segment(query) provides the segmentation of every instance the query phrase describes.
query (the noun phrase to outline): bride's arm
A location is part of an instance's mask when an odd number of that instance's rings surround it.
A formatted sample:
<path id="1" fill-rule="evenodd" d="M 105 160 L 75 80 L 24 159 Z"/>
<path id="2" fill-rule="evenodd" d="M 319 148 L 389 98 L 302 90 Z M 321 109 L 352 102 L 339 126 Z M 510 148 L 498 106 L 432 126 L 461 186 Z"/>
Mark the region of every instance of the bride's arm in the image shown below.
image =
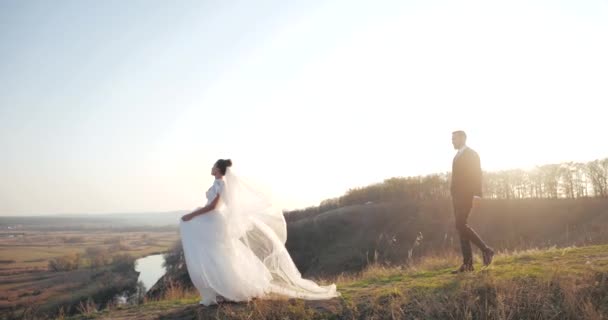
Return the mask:
<path id="1" fill-rule="evenodd" d="M 219 199 L 220 195 L 218 194 L 207 206 L 203 207 L 183 216 L 181 220 L 187 221 L 191 220 L 193 218 L 198 215 L 206 213 L 215 209 L 219 201 Z"/>

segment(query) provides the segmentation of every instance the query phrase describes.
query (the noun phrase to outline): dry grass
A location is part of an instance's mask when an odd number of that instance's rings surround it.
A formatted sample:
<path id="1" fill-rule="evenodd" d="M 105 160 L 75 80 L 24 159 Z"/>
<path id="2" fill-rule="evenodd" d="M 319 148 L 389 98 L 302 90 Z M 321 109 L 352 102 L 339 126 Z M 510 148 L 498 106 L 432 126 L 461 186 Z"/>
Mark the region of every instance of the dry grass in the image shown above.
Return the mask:
<path id="1" fill-rule="evenodd" d="M 4 259 L 14 260 L 14 263 L 6 263 L 0 264 L 0 275 L 12 274 L 29 270 L 45 269 L 51 259 L 78 253 L 84 255 L 87 248 L 94 247 L 109 249 L 113 244 L 118 243 L 123 244 L 121 253 L 128 253 L 133 256 L 140 257 L 154 253 L 167 251 L 179 237 L 178 232 L 131 232 L 127 233 L 119 232 L 64 231 L 50 232 L 34 232 L 26 231 L 24 236 L 12 238 L 0 237 L 0 256 Z M 153 241 L 141 241 L 144 236 L 153 238 Z M 71 239 L 80 239 L 75 242 Z"/>
<path id="2" fill-rule="evenodd" d="M 96 282 L 103 281 L 95 277 L 100 273 L 101 269 L 90 270 L 89 267 L 92 261 L 87 254 L 87 249 L 94 249 L 105 252 L 114 243 L 113 239 L 118 239 L 129 247 L 130 251 L 112 251 L 112 255 L 126 253 L 136 258 L 154 253 L 167 251 L 179 237 L 178 233 L 165 231 L 159 232 L 150 231 L 142 232 L 104 232 L 76 231 L 62 232 L 36 232 L 24 231 L 25 236 L 12 238 L 0 237 L 0 254 L 2 260 L 9 259 L 16 262 L 0 264 L 0 319 L 9 310 L 32 313 L 34 309 L 57 309 L 59 304 L 66 301 L 71 301 L 80 296 L 92 296 L 103 286 Z M 67 272 L 54 272 L 48 271 L 49 261 L 53 259 L 77 254 L 82 256 L 80 269 Z M 107 284 L 113 279 L 104 279 Z M 154 241 L 143 241 L 146 239 L 154 239 Z M 91 306 L 84 306 L 86 311 Z"/>
<path id="3" fill-rule="evenodd" d="M 313 301 L 277 299 L 255 300 L 248 303 L 226 303 L 207 308 L 198 305 L 198 295 L 194 292 L 183 289 L 176 285 L 162 300 L 147 301 L 142 305 L 96 312 L 85 317 L 74 317 L 69 319 L 97 318 L 102 319 L 314 319 L 582 319 L 605 319 L 608 314 L 608 245 L 541 250 L 537 249 L 499 253 L 492 267 L 485 269 L 476 264 L 477 271 L 469 274 L 452 275 L 448 272 L 459 263 L 457 255 L 448 254 L 426 258 L 409 267 L 374 264 L 357 274 L 348 275 L 344 274 L 324 281 L 336 281 L 342 297 L 324 301 Z"/>

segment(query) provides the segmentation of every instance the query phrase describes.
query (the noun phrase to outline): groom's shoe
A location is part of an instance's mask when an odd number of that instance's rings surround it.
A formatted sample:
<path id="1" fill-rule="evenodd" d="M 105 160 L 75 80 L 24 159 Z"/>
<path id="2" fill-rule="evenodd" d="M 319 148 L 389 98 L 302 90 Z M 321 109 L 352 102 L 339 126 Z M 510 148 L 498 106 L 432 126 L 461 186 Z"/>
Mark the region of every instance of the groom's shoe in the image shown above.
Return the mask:
<path id="1" fill-rule="evenodd" d="M 495 254 L 493 249 L 489 248 L 483 252 L 483 262 L 484 266 L 488 266 L 492 263 L 494 255 Z"/>
<path id="2" fill-rule="evenodd" d="M 461 267 L 451 272 L 453 274 L 457 274 L 466 272 L 470 272 L 474 271 L 474 267 L 472 265 L 466 264 L 462 264 Z"/>

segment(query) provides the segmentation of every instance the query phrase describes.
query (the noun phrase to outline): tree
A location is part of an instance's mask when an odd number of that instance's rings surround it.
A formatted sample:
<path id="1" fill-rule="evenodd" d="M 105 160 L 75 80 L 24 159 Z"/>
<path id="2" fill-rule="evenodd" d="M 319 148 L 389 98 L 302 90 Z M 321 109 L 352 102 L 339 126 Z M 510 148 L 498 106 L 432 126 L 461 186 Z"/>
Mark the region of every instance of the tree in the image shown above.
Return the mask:
<path id="1" fill-rule="evenodd" d="M 593 189 L 595 197 L 608 197 L 608 174 L 605 163 L 607 159 L 603 160 L 597 160 L 587 163 L 587 172 L 591 182 Z"/>
<path id="2" fill-rule="evenodd" d="M 79 253 L 74 253 L 76 254 L 72 254 L 56 258 L 50 260 L 48 264 L 48 269 L 51 271 L 68 271 L 78 269 L 81 261 L 81 257 Z"/>
<path id="3" fill-rule="evenodd" d="M 128 254 L 119 254 L 112 256 L 112 269 L 120 272 L 133 270 L 135 266 L 135 258 Z"/>
<path id="4" fill-rule="evenodd" d="M 572 162 L 571 162 L 561 164 L 559 170 L 562 189 L 561 192 L 565 197 L 570 198 L 575 198 L 575 189 L 576 191 L 575 182 L 575 173 L 577 169 Z"/>

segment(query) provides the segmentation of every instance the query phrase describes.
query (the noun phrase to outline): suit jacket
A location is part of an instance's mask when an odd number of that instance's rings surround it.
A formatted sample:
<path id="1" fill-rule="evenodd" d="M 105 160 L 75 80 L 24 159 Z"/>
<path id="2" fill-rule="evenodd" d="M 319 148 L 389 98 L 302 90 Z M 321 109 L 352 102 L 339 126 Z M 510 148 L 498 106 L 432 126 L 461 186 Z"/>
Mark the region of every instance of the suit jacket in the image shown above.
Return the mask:
<path id="1" fill-rule="evenodd" d="M 482 197 L 482 174 L 479 155 L 471 148 L 468 147 L 463 150 L 461 154 L 454 157 L 452 169 L 451 190 L 451 195 L 454 200 L 465 201 L 471 201 L 474 196 Z"/>

